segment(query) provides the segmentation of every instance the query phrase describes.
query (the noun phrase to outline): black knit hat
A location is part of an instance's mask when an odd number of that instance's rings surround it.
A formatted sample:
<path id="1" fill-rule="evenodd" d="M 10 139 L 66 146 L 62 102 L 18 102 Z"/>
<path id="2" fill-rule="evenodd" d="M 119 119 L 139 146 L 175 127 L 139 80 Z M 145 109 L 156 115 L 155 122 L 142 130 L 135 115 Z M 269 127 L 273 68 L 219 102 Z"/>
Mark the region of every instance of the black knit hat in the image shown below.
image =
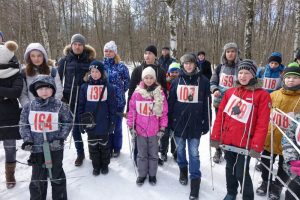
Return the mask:
<path id="1" fill-rule="evenodd" d="M 272 62 L 273 61 L 274 61 L 280 64 L 282 63 L 282 57 L 281 53 L 277 52 L 273 52 L 269 58 L 268 59 L 268 63 Z"/>
<path id="2" fill-rule="evenodd" d="M 252 60 L 248 59 L 246 59 L 242 60 L 240 63 L 239 61 L 238 68 L 238 72 L 243 69 L 250 71 L 250 72 L 254 78 L 255 76 L 256 78 L 257 67 L 256 63 Z"/>
<path id="3" fill-rule="evenodd" d="M 152 52 L 157 58 L 157 50 L 156 46 L 152 45 L 150 45 L 145 49 L 145 53 L 147 51 Z"/>

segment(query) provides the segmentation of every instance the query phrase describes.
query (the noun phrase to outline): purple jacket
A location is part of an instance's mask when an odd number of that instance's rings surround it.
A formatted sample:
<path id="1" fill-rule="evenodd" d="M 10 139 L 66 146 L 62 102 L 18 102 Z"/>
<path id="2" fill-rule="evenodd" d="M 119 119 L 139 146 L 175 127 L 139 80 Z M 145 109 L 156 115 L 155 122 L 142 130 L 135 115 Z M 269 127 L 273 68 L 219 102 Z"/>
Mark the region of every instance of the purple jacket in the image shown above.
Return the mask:
<path id="1" fill-rule="evenodd" d="M 142 82 L 137 88 L 133 94 L 130 100 L 129 105 L 129 110 L 128 114 L 127 123 L 130 128 L 135 128 L 137 134 L 146 137 L 150 137 L 156 135 L 160 128 L 165 128 L 168 124 L 168 119 L 167 115 L 168 111 L 168 106 L 165 94 L 160 88 L 160 87 L 154 90 L 159 89 L 159 95 L 162 99 L 162 103 L 161 116 L 159 117 L 155 114 L 154 107 L 155 102 L 153 97 L 147 98 L 143 97 L 140 90 L 143 86 Z"/>

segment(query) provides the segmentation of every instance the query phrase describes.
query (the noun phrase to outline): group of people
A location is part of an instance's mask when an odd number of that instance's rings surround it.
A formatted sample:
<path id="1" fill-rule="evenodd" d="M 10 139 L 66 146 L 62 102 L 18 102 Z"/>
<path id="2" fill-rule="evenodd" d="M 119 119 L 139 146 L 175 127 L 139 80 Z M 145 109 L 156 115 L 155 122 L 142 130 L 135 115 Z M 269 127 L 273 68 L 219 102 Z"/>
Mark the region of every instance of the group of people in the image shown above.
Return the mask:
<path id="1" fill-rule="evenodd" d="M 28 45 L 24 54 L 25 66 L 21 69 L 14 53 L 18 47 L 14 41 L 4 42 L 3 32 L 0 32 L 1 43 L 0 48 L 0 123 L 0 140 L 4 141 L 6 161 L 5 167 L 7 188 L 13 188 L 16 183 L 14 174 L 16 166 L 16 140 L 23 138 L 22 149 L 31 152 L 28 162 L 32 167 L 32 181 L 29 186 L 31 199 L 46 199 L 47 189 L 47 181 L 35 181 L 51 179 L 53 199 L 67 199 L 66 177 L 62 167 L 64 143 L 71 130 L 77 152 L 77 157 L 74 163 L 77 167 L 83 165 L 85 154 L 81 134 L 87 133 L 89 155 L 93 168 L 92 175 L 108 174 L 110 159 L 119 157 L 122 147 L 122 118 L 126 118 L 133 142 L 135 163 L 138 170 L 137 185 L 143 185 L 148 176 L 149 184 L 156 185 L 158 165 L 167 161 L 167 155 L 170 143 L 171 152 L 179 167 L 179 183 L 186 186 L 190 180 L 190 200 L 198 199 L 201 180 L 199 149 L 201 135 L 209 133 L 212 113 L 211 104 L 215 107 L 216 117 L 211 134 L 211 146 L 217 148 L 213 160 L 217 163 L 222 162 L 222 153 L 225 152 L 227 192 L 225 200 L 232 200 L 236 199 L 239 182 L 242 187 L 243 199 L 254 199 L 254 192 L 249 170 L 250 157 L 261 158 L 262 184 L 255 192 L 259 195 L 266 195 L 267 186 L 270 185 L 270 199 L 279 199 L 282 187 L 277 177 L 289 182 L 289 188 L 286 192 L 286 199 L 294 199 L 292 192 L 299 196 L 300 156 L 290 143 L 281 134 L 278 129 L 271 130 L 269 123 L 272 106 L 280 109 L 298 120 L 300 93 L 300 50 L 294 62 L 285 67 L 282 63 L 282 55 L 278 52 L 272 53 L 265 68 L 258 69 L 254 61 L 247 59 L 241 60 L 238 47 L 235 43 L 229 43 L 224 46 L 220 64 L 213 71 L 210 62 L 205 59 L 205 52 L 187 53 L 180 58 L 180 63 L 170 56 L 170 47 L 162 47 L 162 56 L 158 59 L 157 47 L 151 44 L 145 48 L 143 63 L 134 69 L 130 78 L 128 69 L 120 59 L 116 43 L 112 41 L 106 43 L 103 49 L 103 61 L 96 60 L 96 50 L 87 44 L 85 36 L 78 34 L 73 35 L 70 44 L 65 47 L 63 56 L 56 65 L 49 59 L 46 51 L 40 43 L 32 43 Z M 286 122 L 285 115 L 271 114 L 272 119 L 277 119 L 295 145 L 300 145 L 299 136 L 295 137 L 297 124 Z M 278 155 L 280 159 L 276 180 L 267 185 L 269 160 L 270 154 L 274 153 L 273 160 Z M 45 151 L 45 143 L 49 144 L 52 166 L 50 174 L 47 170 L 48 157 Z M 288 166 L 288 171 L 283 170 L 283 166 Z M 128 89 L 128 100 L 124 97 Z M 188 160 L 186 154 L 186 143 L 187 144 Z M 272 134 L 274 142 L 270 144 Z M 274 145 L 274 152 L 270 150 Z"/>

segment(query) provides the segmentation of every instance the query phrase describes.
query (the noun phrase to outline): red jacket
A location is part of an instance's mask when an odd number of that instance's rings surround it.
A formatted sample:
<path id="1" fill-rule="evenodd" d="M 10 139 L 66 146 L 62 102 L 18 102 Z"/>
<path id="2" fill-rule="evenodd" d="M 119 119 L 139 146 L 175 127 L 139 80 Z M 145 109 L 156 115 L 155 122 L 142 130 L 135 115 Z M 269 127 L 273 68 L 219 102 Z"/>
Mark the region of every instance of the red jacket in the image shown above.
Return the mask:
<path id="1" fill-rule="evenodd" d="M 269 93 L 261 89 L 238 86 L 227 90 L 221 102 L 216 119 L 214 123 L 211 140 L 219 141 L 223 144 L 230 145 L 243 148 L 246 148 L 247 141 L 251 119 L 252 117 L 252 123 L 250 133 L 250 138 L 248 150 L 252 149 L 257 152 L 262 152 L 268 129 L 270 115 L 271 101 Z M 233 115 L 232 107 L 235 111 L 239 103 L 239 108 L 240 114 Z M 254 105 L 254 112 L 252 112 L 252 105 Z"/>

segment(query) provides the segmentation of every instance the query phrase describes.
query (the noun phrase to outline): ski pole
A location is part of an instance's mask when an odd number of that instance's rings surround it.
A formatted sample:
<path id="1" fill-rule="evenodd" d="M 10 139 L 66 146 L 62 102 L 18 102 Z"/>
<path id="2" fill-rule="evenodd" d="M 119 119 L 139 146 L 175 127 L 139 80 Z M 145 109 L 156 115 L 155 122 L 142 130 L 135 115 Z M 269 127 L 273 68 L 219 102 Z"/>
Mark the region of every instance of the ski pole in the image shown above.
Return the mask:
<path id="1" fill-rule="evenodd" d="M 270 190 L 269 192 L 269 190 L 271 179 L 271 172 L 273 169 L 273 152 L 274 154 L 273 149 L 273 142 L 274 132 L 273 134 L 274 129 L 273 125 L 273 121 L 271 121 L 271 148 L 270 163 L 270 169 L 268 174 L 268 178 L 267 191 L 267 198 L 269 195 Z"/>
<path id="2" fill-rule="evenodd" d="M 210 145 L 211 141 L 210 139 L 211 137 L 211 123 L 210 119 L 211 121 L 210 110 L 210 99 L 208 96 L 208 115 L 209 131 L 209 150 L 210 164 L 211 176 L 212 186 L 212 190 L 214 190 L 214 184 L 213 173 L 212 160 L 211 147 L 211 143 Z"/>
<path id="3" fill-rule="evenodd" d="M 76 93 L 75 104 L 74 111 L 73 120 L 73 124 L 75 124 L 77 110 L 77 106 L 78 94 L 78 90 L 79 86 L 76 86 Z M 73 133 L 72 136 L 70 138 L 69 142 L 70 142 L 69 146 L 69 150 L 71 148 L 71 144 L 73 136 Z M 74 130 L 74 125 L 73 128 Z M 74 81 L 74 78 L 73 79 Z"/>
<path id="4" fill-rule="evenodd" d="M 43 150 L 45 162 L 45 166 L 48 170 L 50 182 L 52 179 L 52 172 L 51 170 L 53 165 L 52 164 L 51 154 L 50 149 L 49 143 L 47 139 L 45 128 L 45 125 L 43 121 L 42 125 L 43 135 L 44 140 L 43 145 Z"/>

